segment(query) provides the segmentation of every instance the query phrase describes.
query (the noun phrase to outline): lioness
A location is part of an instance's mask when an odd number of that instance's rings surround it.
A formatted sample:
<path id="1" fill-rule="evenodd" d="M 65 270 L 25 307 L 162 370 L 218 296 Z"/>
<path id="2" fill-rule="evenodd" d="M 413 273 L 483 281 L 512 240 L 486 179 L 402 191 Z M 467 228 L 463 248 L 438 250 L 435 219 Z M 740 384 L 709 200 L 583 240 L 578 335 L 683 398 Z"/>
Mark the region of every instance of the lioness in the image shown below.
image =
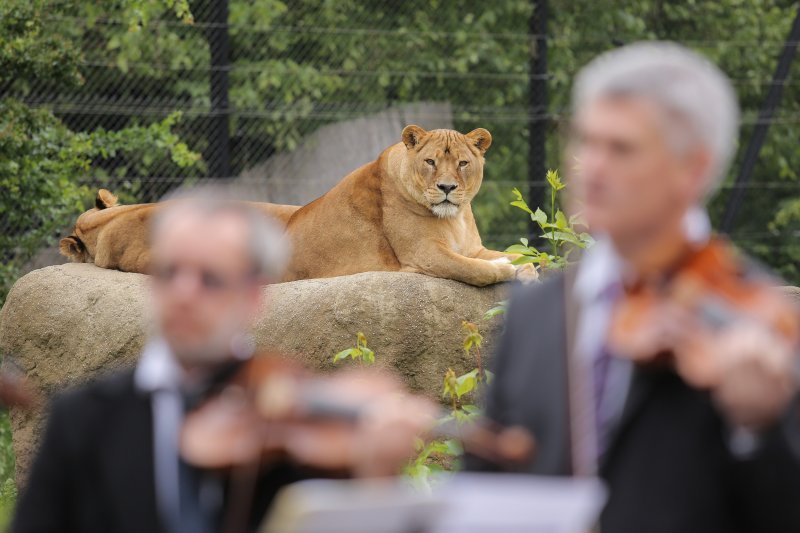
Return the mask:
<path id="1" fill-rule="evenodd" d="M 465 135 L 452 130 L 427 130 L 411 124 L 403 130 L 400 142 L 384 150 L 376 160 L 353 171 L 326 194 L 303 207 L 256 203 L 262 210 L 284 223 L 293 246 L 293 253 L 284 281 L 337 276 L 369 271 L 395 271 L 416 272 L 482 286 L 512 279 L 518 274 L 528 279 L 537 276 L 531 264 L 518 268 L 510 264 L 510 255 L 483 247 L 473 216 L 470 203 L 478 191 L 483 179 L 484 155 L 492 143 L 491 133 L 481 127 Z M 94 261 L 98 266 L 136 272 L 145 272 L 149 256 L 146 240 L 146 222 L 157 203 L 116 207 L 116 198 L 106 191 L 100 191 L 95 208 L 80 216 L 74 234 L 61 240 L 61 252 L 76 261 Z"/>
<path id="2" fill-rule="evenodd" d="M 479 286 L 514 279 L 516 271 L 504 253 L 486 249 L 482 244 L 473 216 L 470 203 L 478 191 L 483 179 L 484 155 L 492 143 L 491 134 L 486 129 L 478 128 L 465 135 L 452 130 L 427 130 L 411 124 L 402 131 L 402 141 L 384 150 L 376 160 L 352 172 L 326 194 L 295 212 L 288 221 L 287 231 L 295 248 L 285 280 L 292 280 L 343 275 L 366 271 L 405 271 L 452 279 Z"/>
<path id="3" fill-rule="evenodd" d="M 156 203 L 120 205 L 116 196 L 107 190 L 100 188 L 95 200 L 95 207 L 79 215 L 71 235 L 60 240 L 59 252 L 75 262 L 92 262 L 102 268 L 116 269 L 126 272 L 146 273 L 149 267 L 150 255 L 148 240 L 149 232 L 148 224 L 153 212 L 161 205 Z M 291 206 L 265 203 L 247 202 L 284 224 L 300 206 Z"/>

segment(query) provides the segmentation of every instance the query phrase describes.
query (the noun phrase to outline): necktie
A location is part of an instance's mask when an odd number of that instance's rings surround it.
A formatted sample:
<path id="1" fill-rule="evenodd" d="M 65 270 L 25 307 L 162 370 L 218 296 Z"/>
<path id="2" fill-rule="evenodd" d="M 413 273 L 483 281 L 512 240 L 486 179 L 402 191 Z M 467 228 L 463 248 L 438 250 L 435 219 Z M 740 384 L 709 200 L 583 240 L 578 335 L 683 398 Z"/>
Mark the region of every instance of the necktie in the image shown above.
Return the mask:
<path id="1" fill-rule="evenodd" d="M 592 369 L 594 392 L 595 425 L 597 440 L 597 449 L 598 457 L 602 457 L 606 450 L 613 413 L 608 404 L 609 369 L 613 363 L 612 355 L 608 348 L 607 344 L 604 340 L 594 359 Z M 621 285 L 617 283 L 612 283 L 601 293 L 600 297 L 610 313 L 621 291 Z"/>
<path id="2" fill-rule="evenodd" d="M 189 464 L 178 456 L 180 533 L 211 533 L 217 529 L 216 525 L 219 506 L 220 494 L 213 494 L 219 491 L 218 480 L 212 478 L 211 475 Z M 184 413 L 193 410 L 202 399 L 202 395 L 195 391 L 183 393 Z"/>
<path id="3" fill-rule="evenodd" d="M 594 361 L 593 369 L 595 420 L 595 426 L 597 438 L 597 450 L 598 456 L 602 457 L 606 450 L 607 440 L 611 417 L 609 411 L 604 401 L 607 395 L 606 390 L 608 383 L 608 372 L 611 361 L 611 355 L 604 344 Z"/>
<path id="4" fill-rule="evenodd" d="M 215 530 L 213 513 L 201 504 L 201 472 L 196 468 L 179 459 L 180 531 L 188 533 L 211 533 Z"/>

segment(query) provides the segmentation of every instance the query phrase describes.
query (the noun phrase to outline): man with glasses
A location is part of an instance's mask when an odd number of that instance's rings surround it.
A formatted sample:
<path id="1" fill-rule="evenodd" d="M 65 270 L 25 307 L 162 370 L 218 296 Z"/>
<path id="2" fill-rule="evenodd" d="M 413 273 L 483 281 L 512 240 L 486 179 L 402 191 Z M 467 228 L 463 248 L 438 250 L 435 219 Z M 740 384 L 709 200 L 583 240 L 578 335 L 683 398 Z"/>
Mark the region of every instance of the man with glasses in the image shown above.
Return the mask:
<path id="1" fill-rule="evenodd" d="M 203 392 L 210 380 L 232 361 L 252 357 L 255 347 L 247 332 L 264 301 L 263 285 L 279 278 L 289 252 L 281 234 L 260 212 L 224 198 L 220 191 L 207 191 L 164 203 L 152 226 L 152 275 L 150 280 L 152 333 L 135 368 L 95 382 L 59 397 L 52 406 L 48 426 L 27 486 L 22 493 L 12 530 L 19 533 L 28 532 L 186 532 L 199 533 L 219 530 L 231 506 L 243 503 L 229 501 L 230 480 L 223 475 L 202 471 L 184 462 L 179 455 L 179 433 L 186 412 Z M 387 474 L 383 469 L 412 451 L 413 435 L 430 420 L 406 420 L 387 428 L 392 422 L 391 410 L 378 422 L 359 426 L 357 442 L 370 453 L 354 454 L 349 469 L 362 475 Z M 280 463 L 259 472 L 247 515 L 235 519 L 246 522 L 248 530 L 256 527 L 277 490 L 287 483 L 310 476 L 308 471 L 287 463 Z M 424 411 L 430 407 L 423 403 L 416 406 Z"/>

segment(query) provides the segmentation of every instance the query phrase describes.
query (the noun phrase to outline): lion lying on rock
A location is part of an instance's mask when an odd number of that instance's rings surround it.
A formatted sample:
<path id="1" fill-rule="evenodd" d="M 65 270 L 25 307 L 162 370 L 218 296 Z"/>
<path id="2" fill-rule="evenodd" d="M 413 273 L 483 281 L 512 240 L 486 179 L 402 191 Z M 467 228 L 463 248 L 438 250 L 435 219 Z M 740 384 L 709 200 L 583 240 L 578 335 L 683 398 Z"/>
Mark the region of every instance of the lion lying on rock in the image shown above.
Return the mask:
<path id="1" fill-rule="evenodd" d="M 154 203 L 127 205 L 120 205 L 116 196 L 107 190 L 100 188 L 95 200 L 95 206 L 79 216 L 71 235 L 60 240 L 59 252 L 74 262 L 93 263 L 99 267 L 137 273 L 148 273 L 150 254 L 148 239 L 149 235 L 149 222 L 153 213 L 161 204 Z M 284 224 L 299 207 L 265 203 L 247 202 L 251 205 Z"/>
<path id="2" fill-rule="evenodd" d="M 519 268 L 510 264 L 511 256 L 483 247 L 473 216 L 470 203 L 479 190 L 483 177 L 484 155 L 492 143 L 491 133 L 481 127 L 465 135 L 452 130 L 427 130 L 411 125 L 402 130 L 402 141 L 384 150 L 376 160 L 353 171 L 322 197 L 302 207 L 262 203 L 251 204 L 284 224 L 293 246 L 293 253 L 284 281 L 345 275 L 368 271 L 394 271 L 415 272 L 481 286 L 513 279 L 518 275 L 528 279 L 537 276 L 531 264 Z M 93 262 L 98 266 L 132 272 L 146 272 L 148 267 L 147 222 L 158 203 L 120 206 L 111 193 L 102 189 L 97 196 L 96 207 L 80 215 L 72 235 L 61 240 L 60 252 L 77 262 Z"/>

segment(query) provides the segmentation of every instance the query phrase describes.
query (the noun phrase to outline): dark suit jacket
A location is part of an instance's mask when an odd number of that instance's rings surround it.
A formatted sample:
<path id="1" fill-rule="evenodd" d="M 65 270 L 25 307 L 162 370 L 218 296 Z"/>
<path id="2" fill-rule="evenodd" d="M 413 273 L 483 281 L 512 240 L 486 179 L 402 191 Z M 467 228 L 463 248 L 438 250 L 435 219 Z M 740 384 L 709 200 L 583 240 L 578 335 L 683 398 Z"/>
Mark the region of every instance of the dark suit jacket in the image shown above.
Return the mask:
<path id="1" fill-rule="evenodd" d="M 59 397 L 53 403 L 46 431 L 26 487 L 22 491 L 12 529 L 16 533 L 52 532 L 71 533 L 138 533 L 163 531 L 156 508 L 152 420 L 150 396 L 135 390 L 132 371 L 128 371 L 95 382 Z M 263 474 L 259 480 L 251 515 L 247 519 L 252 529 L 259 522 L 276 491 L 285 484 L 305 477 L 302 472 L 287 465 L 278 465 Z"/>
<path id="2" fill-rule="evenodd" d="M 690 388 L 671 370 L 636 368 L 623 412 L 599 469 L 610 490 L 610 499 L 600 520 L 603 533 L 661 533 L 800 532 L 800 450 L 793 450 L 790 443 L 800 435 L 800 419 L 795 405 L 783 423 L 764 434 L 758 451 L 747 460 L 739 460 L 730 453 L 725 425 L 707 393 Z M 565 278 L 560 276 L 538 285 L 518 288 L 511 299 L 504 331 L 494 363 L 496 376 L 487 396 L 486 415 L 502 424 L 521 424 L 535 433 L 539 450 L 524 472 L 547 475 L 567 475 L 571 473 L 566 357 Z M 467 467 L 476 470 L 493 470 L 493 466 L 468 456 Z"/>

